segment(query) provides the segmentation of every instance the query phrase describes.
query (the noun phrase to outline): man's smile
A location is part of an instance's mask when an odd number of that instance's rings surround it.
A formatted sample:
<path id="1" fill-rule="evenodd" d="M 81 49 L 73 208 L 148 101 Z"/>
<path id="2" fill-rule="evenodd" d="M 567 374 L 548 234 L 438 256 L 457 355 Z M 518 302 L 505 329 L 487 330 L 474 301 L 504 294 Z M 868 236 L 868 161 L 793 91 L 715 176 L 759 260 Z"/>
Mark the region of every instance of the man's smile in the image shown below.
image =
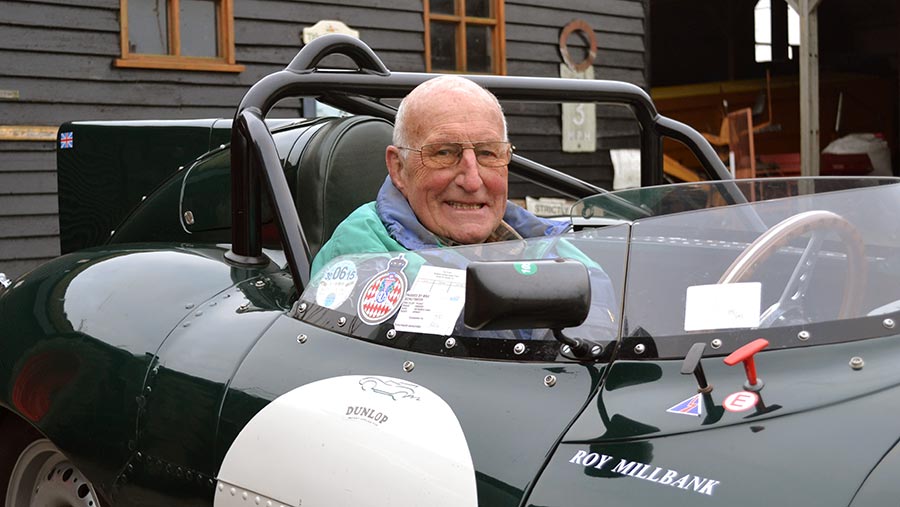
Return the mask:
<path id="1" fill-rule="evenodd" d="M 463 203 L 450 201 L 446 203 L 454 209 L 467 210 L 473 210 L 480 209 L 485 206 L 484 203 Z"/>

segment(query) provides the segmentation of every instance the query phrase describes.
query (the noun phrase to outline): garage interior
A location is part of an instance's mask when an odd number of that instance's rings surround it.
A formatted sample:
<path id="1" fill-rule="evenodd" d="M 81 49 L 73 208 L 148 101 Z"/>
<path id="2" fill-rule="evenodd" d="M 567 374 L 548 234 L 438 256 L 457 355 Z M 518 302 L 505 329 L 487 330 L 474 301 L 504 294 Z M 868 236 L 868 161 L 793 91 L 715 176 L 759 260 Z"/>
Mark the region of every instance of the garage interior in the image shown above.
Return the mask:
<path id="1" fill-rule="evenodd" d="M 799 14 L 789 14 L 788 3 L 783 0 L 650 0 L 650 91 L 661 113 L 687 123 L 703 133 L 720 150 L 723 160 L 735 170 L 737 177 L 811 175 L 801 165 L 801 116 L 809 113 L 801 110 L 801 82 L 810 83 L 809 78 L 800 74 L 803 67 L 798 29 L 806 22 Z M 818 122 L 809 119 L 810 143 L 818 126 L 818 150 L 807 153 L 835 152 L 822 154 L 817 173 L 824 175 L 898 175 L 900 96 L 898 57 L 900 50 L 900 11 L 895 0 L 791 0 L 800 9 L 807 8 L 817 29 L 818 51 L 810 53 L 813 66 L 818 59 Z M 666 159 L 691 168 L 697 165 L 689 153 L 673 142 L 665 144 Z M 769 53 L 772 61 L 757 61 L 759 54 Z M 769 36 L 759 24 L 769 22 Z"/>

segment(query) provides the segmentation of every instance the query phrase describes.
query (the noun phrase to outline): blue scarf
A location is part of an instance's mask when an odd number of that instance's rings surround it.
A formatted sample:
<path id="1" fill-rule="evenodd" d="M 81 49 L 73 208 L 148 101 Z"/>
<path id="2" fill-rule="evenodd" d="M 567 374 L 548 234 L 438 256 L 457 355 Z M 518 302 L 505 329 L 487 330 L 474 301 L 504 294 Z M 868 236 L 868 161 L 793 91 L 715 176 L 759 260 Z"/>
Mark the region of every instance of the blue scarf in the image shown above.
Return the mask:
<path id="1" fill-rule="evenodd" d="M 442 246 L 439 238 L 423 226 L 416 216 L 405 197 L 393 184 L 388 175 L 376 198 L 376 212 L 392 238 L 409 250 L 417 250 Z M 569 228 L 569 222 L 550 220 L 538 217 L 521 207 L 508 201 L 503 220 L 523 238 L 557 235 L 566 232 Z"/>

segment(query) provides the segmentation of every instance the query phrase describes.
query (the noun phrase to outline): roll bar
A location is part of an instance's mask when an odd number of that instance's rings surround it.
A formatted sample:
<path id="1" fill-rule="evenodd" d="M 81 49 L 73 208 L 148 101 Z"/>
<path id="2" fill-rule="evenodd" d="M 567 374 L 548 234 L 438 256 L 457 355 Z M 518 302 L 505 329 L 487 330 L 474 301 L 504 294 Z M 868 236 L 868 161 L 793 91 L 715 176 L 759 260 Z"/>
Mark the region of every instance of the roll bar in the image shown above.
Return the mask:
<path id="1" fill-rule="evenodd" d="M 285 69 L 266 76 L 252 86 L 242 99 L 236 112 L 231 137 L 232 205 L 232 246 L 225 258 L 240 265 L 260 265 L 269 262 L 262 254 L 261 228 L 261 187 L 266 186 L 277 213 L 287 260 L 298 291 L 302 291 L 308 283 L 310 262 L 305 236 L 287 187 L 271 135 L 262 122 L 277 101 L 292 97 L 315 96 L 330 102 L 393 120 L 391 109 L 375 101 L 366 101 L 358 96 L 372 97 L 376 99 L 403 98 L 411 89 L 436 75 L 424 73 L 390 72 L 374 52 L 360 40 L 342 34 L 330 34 L 316 39 L 304 46 Z M 641 127 L 641 181 L 646 185 L 662 184 L 662 135 L 667 135 L 685 143 L 713 179 L 731 179 L 730 174 L 707 141 L 690 127 L 659 115 L 649 95 L 641 88 L 629 83 L 615 81 L 481 75 L 465 75 L 471 80 L 490 90 L 501 100 L 542 101 L 558 102 L 561 96 L 572 102 L 602 102 L 630 105 Z M 573 197 L 580 198 L 603 191 L 599 188 L 516 155 L 511 163 L 511 172 L 538 184 L 561 187 Z M 358 67 L 355 71 L 317 68 L 320 62 L 330 55 L 344 55 Z"/>

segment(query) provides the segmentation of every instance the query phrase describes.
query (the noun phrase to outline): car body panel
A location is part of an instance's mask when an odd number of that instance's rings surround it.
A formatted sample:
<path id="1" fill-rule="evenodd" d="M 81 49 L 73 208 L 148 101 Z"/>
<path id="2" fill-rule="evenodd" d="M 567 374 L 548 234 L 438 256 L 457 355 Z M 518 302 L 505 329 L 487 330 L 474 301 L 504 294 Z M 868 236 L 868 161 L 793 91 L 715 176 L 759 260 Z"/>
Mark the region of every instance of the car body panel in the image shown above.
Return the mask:
<path id="1" fill-rule="evenodd" d="M 561 430 L 569 425 L 600 381 L 603 366 L 553 363 L 522 363 L 451 358 L 396 349 L 326 332 L 314 326 L 282 316 L 269 328 L 244 361 L 232 381 L 223 407 L 217 447 L 217 453 L 221 459 L 240 430 L 254 414 L 275 397 L 300 385 L 344 374 L 355 374 L 397 377 L 426 387 L 446 401 L 454 411 L 466 436 L 479 479 L 479 505 L 518 505 L 522 495 L 561 435 Z M 558 381 L 551 388 L 544 384 L 546 375 L 554 375 Z M 404 372 L 404 365 L 409 360 L 415 365 L 410 372 Z M 307 340 L 301 345 L 296 338 L 306 334 Z M 280 375 L 269 375 L 270 371 L 279 371 Z M 498 400 L 496 391 L 505 393 Z"/>

